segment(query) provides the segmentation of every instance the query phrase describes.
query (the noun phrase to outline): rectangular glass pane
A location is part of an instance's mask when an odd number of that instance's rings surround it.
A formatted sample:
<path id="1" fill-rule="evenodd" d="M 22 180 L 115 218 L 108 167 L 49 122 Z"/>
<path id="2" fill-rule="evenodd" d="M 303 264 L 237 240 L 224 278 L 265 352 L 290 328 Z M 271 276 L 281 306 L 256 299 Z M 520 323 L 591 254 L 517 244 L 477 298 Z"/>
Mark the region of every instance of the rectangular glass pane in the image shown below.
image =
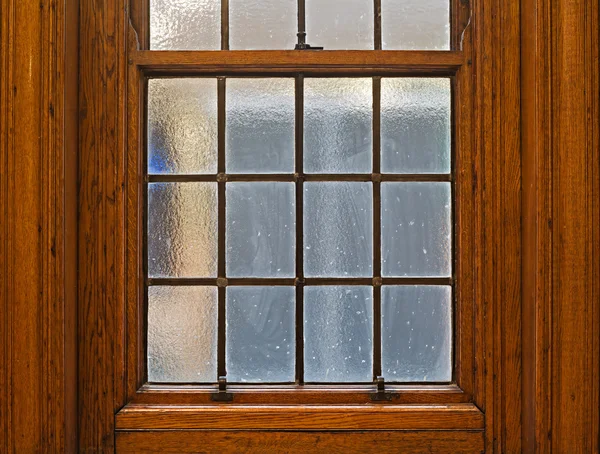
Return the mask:
<path id="1" fill-rule="evenodd" d="M 231 50 L 245 50 L 294 49 L 297 39 L 297 0 L 229 0 L 230 46 Z"/>
<path id="2" fill-rule="evenodd" d="M 357 287 L 325 286 L 323 287 L 306 287 L 305 292 L 304 317 L 305 366 L 305 382 L 369 382 L 373 380 L 372 359 L 372 287 Z"/>
<path id="3" fill-rule="evenodd" d="M 219 50 L 221 46 L 221 0 L 150 0 L 150 46 L 152 50 Z"/>
<path id="4" fill-rule="evenodd" d="M 441 78 L 383 78 L 381 82 L 381 140 L 382 154 L 381 165 L 383 173 L 451 173 L 451 97 L 450 80 Z"/>
<path id="5" fill-rule="evenodd" d="M 217 269 L 217 183 L 153 183 L 148 185 L 148 274 L 150 278 L 203 277 L 216 277 Z"/>
<path id="6" fill-rule="evenodd" d="M 295 137 L 295 87 L 293 79 L 244 79 L 228 78 L 227 83 L 226 155 L 227 171 L 231 173 L 275 173 L 294 172 Z"/>
<path id="7" fill-rule="evenodd" d="M 149 287 L 148 292 L 148 382 L 187 382 L 191 383 L 216 382 L 217 374 L 217 289 L 213 287 Z"/>
<path id="8" fill-rule="evenodd" d="M 295 375 L 295 287 L 227 287 L 227 312 L 226 335 L 227 342 L 226 355 L 227 377 L 229 382 L 294 382 Z"/>
<path id="9" fill-rule="evenodd" d="M 217 115 L 217 79 L 203 78 L 187 79 L 150 79 L 148 85 L 148 174 L 215 174 L 217 169 L 218 130 Z"/>
<path id="10" fill-rule="evenodd" d="M 268 182 L 264 183 L 227 183 L 226 260 L 228 277 L 295 277 L 295 187 L 293 183 L 283 183 Z"/>
<path id="11" fill-rule="evenodd" d="M 306 0 L 306 20 L 307 42 L 313 46 L 320 46 L 328 50 L 349 49 L 374 50 L 374 0 Z"/>
<path id="12" fill-rule="evenodd" d="M 450 183 L 382 183 L 382 274 L 388 277 L 450 277 L 452 272 L 451 259 L 451 190 Z"/>
<path id="13" fill-rule="evenodd" d="M 304 206 L 304 257 L 305 277 L 372 277 L 373 237 L 372 183 L 337 182 L 305 183 Z"/>
<path id="14" fill-rule="evenodd" d="M 382 42 L 384 50 L 450 50 L 450 0 L 381 0 L 382 16 Z"/>
<path id="15" fill-rule="evenodd" d="M 372 173 L 372 114 L 373 107 L 372 78 L 320 78 L 318 79 L 305 79 L 304 92 L 305 101 L 304 140 L 304 170 L 308 173 Z"/>
<path id="16" fill-rule="evenodd" d="M 382 370 L 386 381 L 397 382 L 450 382 L 452 377 L 452 292 L 449 286 L 383 286 L 382 291 Z"/>

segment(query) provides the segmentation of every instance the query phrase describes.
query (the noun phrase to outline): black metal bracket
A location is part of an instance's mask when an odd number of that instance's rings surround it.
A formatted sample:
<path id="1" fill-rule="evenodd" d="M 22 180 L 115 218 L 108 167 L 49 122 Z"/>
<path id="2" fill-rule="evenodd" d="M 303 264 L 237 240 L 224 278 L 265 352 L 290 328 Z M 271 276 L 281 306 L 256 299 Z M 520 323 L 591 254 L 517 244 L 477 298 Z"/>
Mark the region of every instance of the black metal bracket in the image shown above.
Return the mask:
<path id="1" fill-rule="evenodd" d="M 297 33 L 298 41 L 298 42 L 295 47 L 295 50 L 322 50 L 325 48 L 321 47 L 314 47 L 309 44 L 305 43 L 306 37 L 306 33 L 304 32 L 299 32 L 301 33 Z"/>
<path id="2" fill-rule="evenodd" d="M 376 387 L 376 392 L 371 395 L 371 400 L 375 402 L 392 401 L 392 394 L 385 391 L 385 381 L 383 377 L 379 376 L 374 380 Z"/>
<path id="3" fill-rule="evenodd" d="M 218 382 L 218 392 L 211 395 L 211 400 L 217 402 L 233 402 L 233 394 L 227 392 L 227 381 L 225 376 L 220 376 Z"/>

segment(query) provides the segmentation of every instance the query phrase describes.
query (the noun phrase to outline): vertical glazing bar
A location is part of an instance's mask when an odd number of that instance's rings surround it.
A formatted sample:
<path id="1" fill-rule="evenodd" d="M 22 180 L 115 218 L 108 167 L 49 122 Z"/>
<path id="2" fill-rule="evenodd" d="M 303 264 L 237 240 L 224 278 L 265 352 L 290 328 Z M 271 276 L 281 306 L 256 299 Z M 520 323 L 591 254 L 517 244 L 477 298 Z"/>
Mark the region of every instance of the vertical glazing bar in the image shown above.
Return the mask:
<path id="1" fill-rule="evenodd" d="M 229 0 L 221 0 L 221 50 L 229 50 Z"/>
<path id="2" fill-rule="evenodd" d="M 298 45 L 302 45 L 306 43 L 306 27 L 305 4 L 305 0 L 298 0 L 298 31 L 297 35 L 298 39 Z"/>
<path id="3" fill-rule="evenodd" d="M 295 130 L 296 144 L 295 167 L 296 193 L 296 308 L 296 382 L 301 385 L 304 381 L 304 280 L 303 253 L 304 248 L 303 241 L 303 190 L 304 192 L 303 155 L 304 115 L 304 79 L 303 75 L 299 75 L 296 79 L 295 97 L 296 95 Z"/>
<path id="4" fill-rule="evenodd" d="M 226 313 L 226 241 L 225 237 L 226 227 L 226 179 L 224 178 L 226 170 L 225 159 L 225 134 L 226 112 L 226 82 L 225 78 L 218 78 L 218 184 L 218 277 L 217 281 L 218 285 L 218 377 L 226 377 L 226 333 L 225 329 Z"/>
<path id="5" fill-rule="evenodd" d="M 380 123 L 381 123 L 381 77 L 374 77 L 373 80 L 373 217 L 373 261 L 374 284 L 373 297 L 373 370 L 374 379 L 382 375 L 381 358 L 381 244 L 381 167 L 380 163 L 381 149 Z"/>
<path id="6" fill-rule="evenodd" d="M 382 28 L 381 23 L 382 25 L 381 16 L 381 0 L 374 0 L 374 36 L 375 50 L 382 50 Z"/>

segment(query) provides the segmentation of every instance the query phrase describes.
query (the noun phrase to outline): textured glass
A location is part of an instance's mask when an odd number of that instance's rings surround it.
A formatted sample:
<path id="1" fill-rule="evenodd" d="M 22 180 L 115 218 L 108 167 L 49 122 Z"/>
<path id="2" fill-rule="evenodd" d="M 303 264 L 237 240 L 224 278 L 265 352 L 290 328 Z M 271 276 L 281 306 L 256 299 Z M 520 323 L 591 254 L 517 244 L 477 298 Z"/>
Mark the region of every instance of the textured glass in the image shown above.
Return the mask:
<path id="1" fill-rule="evenodd" d="M 217 289 L 212 287 L 149 287 L 148 292 L 148 337 L 147 342 L 148 354 L 148 382 L 217 382 Z"/>
<path id="2" fill-rule="evenodd" d="M 383 173 L 451 173 L 451 92 L 449 79 L 421 78 L 383 78 L 381 82 L 381 138 L 382 154 L 381 165 Z"/>
<path id="3" fill-rule="evenodd" d="M 229 0 L 230 44 L 231 50 L 259 50 L 282 49 L 293 50 L 297 41 L 297 0 Z"/>
<path id="4" fill-rule="evenodd" d="M 304 206 L 304 258 L 305 276 L 310 277 L 372 277 L 373 238 L 372 231 L 372 183 L 333 182 L 305 183 Z"/>
<path id="5" fill-rule="evenodd" d="M 325 286 L 323 287 L 306 287 L 304 308 L 305 382 L 369 382 L 373 380 L 372 359 L 372 287 L 357 287 Z"/>
<path id="6" fill-rule="evenodd" d="M 304 94 L 305 98 L 304 161 L 305 173 L 371 173 L 372 167 L 372 79 L 340 78 L 305 79 Z"/>
<path id="7" fill-rule="evenodd" d="M 295 187 L 293 183 L 277 183 L 273 182 L 249 183 L 227 183 L 226 225 L 227 277 L 295 277 Z"/>
<path id="8" fill-rule="evenodd" d="M 148 187 L 148 277 L 215 277 L 217 270 L 217 200 L 216 193 L 217 185 L 213 183 L 151 183 Z"/>
<path id="9" fill-rule="evenodd" d="M 450 0 L 381 0 L 382 14 L 382 37 L 383 49 L 416 50 L 450 50 Z"/>
<path id="10" fill-rule="evenodd" d="M 153 174 L 171 174 L 216 173 L 218 141 L 217 134 L 217 84 L 215 79 L 151 79 L 148 83 L 148 173 Z"/>
<path id="11" fill-rule="evenodd" d="M 241 79 L 229 78 L 227 82 L 226 159 L 228 173 L 278 173 L 293 172 L 294 166 L 295 94 L 294 79 Z"/>
<path id="12" fill-rule="evenodd" d="M 382 271 L 384 276 L 437 277 L 451 277 L 451 192 L 450 183 L 414 183 L 382 183 Z"/>
<path id="13" fill-rule="evenodd" d="M 295 375 L 295 287 L 227 287 L 227 315 L 226 332 L 227 344 L 226 353 L 227 379 L 231 382 L 294 382 Z"/>
<path id="14" fill-rule="evenodd" d="M 150 45 L 152 50 L 219 50 L 221 43 L 221 0 L 150 0 Z"/>
<path id="15" fill-rule="evenodd" d="M 321 46 L 327 50 L 346 49 L 362 49 L 369 50 L 374 49 L 374 0 L 306 0 L 306 20 L 307 42 L 313 46 Z"/>
<path id="16" fill-rule="evenodd" d="M 399 382 L 450 382 L 452 377 L 452 337 L 451 288 L 446 286 L 383 286 L 382 291 L 382 371 L 386 381 Z"/>

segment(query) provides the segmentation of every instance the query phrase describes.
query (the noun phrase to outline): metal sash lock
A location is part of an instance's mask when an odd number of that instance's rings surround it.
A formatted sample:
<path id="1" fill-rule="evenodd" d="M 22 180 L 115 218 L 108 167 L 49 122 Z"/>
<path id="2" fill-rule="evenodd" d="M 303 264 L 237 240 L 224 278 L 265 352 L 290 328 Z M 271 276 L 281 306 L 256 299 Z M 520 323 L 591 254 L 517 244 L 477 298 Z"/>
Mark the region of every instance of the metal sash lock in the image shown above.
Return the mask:
<path id="1" fill-rule="evenodd" d="M 385 391 L 385 381 L 383 377 L 379 376 L 374 380 L 376 387 L 376 392 L 371 395 L 371 400 L 377 402 L 388 401 L 392 401 L 392 394 Z"/>

